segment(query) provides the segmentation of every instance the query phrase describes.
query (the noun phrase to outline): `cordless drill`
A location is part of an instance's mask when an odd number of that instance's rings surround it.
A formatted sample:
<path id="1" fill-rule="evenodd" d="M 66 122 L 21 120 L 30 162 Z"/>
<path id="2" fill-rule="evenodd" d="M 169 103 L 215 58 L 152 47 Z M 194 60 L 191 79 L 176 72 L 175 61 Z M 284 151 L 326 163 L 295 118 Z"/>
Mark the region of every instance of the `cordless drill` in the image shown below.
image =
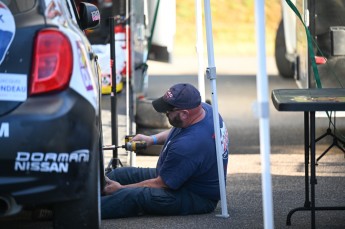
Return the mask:
<path id="1" fill-rule="evenodd" d="M 112 150 L 116 148 L 123 148 L 127 150 L 128 151 L 133 151 L 142 150 L 147 148 L 147 143 L 144 141 L 131 141 L 133 137 L 133 135 L 129 135 L 125 136 L 125 144 L 120 146 L 111 145 L 103 146 L 103 150 Z"/>

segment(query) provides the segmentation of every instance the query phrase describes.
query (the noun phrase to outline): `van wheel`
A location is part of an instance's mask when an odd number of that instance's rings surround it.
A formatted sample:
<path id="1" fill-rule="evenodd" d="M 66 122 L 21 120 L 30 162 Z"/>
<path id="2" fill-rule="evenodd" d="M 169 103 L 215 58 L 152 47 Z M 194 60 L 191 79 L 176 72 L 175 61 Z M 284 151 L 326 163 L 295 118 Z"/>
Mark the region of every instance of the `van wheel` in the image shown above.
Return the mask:
<path id="1" fill-rule="evenodd" d="M 275 56 L 276 64 L 279 74 L 284 78 L 293 78 L 294 76 L 294 63 L 289 61 L 286 57 L 286 47 L 285 42 L 284 29 L 283 20 L 281 20 L 278 27 L 276 36 L 275 45 Z"/>

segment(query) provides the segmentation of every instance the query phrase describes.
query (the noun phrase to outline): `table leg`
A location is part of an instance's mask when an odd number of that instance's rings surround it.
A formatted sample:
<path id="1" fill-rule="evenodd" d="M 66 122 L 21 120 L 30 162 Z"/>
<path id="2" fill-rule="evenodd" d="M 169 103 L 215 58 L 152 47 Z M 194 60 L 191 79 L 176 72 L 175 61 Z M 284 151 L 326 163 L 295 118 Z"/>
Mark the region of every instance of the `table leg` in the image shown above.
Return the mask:
<path id="1" fill-rule="evenodd" d="M 305 140 L 304 138 L 305 146 L 305 162 L 304 160 L 305 166 L 305 200 L 304 207 L 308 208 L 310 207 L 309 192 L 309 152 L 309 145 L 310 141 L 309 136 L 309 114 L 308 112 L 304 112 L 304 132 Z"/>
<path id="2" fill-rule="evenodd" d="M 315 113 L 316 112 L 312 111 L 310 113 L 310 143 L 311 143 L 310 147 L 310 151 L 311 157 L 310 155 L 311 163 L 311 175 L 310 179 L 311 189 L 311 209 L 310 207 L 311 213 L 311 228 L 315 228 L 315 186 L 317 182 L 316 179 L 315 159 Z"/>
<path id="3" fill-rule="evenodd" d="M 305 166 L 305 198 L 304 207 L 300 207 L 293 209 L 288 213 L 287 218 L 286 225 L 291 225 L 291 218 L 293 214 L 297 211 L 301 211 L 310 210 L 309 190 L 309 152 L 310 154 L 309 148 L 310 140 L 309 135 L 310 131 L 309 124 L 309 112 L 304 112 L 304 136 L 305 136 L 304 140 L 305 148 L 304 146 L 305 154 L 304 160 Z"/>

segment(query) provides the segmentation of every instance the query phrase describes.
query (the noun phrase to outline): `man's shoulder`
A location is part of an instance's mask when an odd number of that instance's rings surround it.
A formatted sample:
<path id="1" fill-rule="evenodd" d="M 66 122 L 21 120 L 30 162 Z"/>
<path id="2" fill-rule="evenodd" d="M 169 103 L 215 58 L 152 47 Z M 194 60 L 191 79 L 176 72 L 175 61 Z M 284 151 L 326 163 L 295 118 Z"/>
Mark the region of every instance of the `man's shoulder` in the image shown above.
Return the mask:
<path id="1" fill-rule="evenodd" d="M 212 109 L 212 106 L 210 104 L 203 102 L 201 104 L 204 109 Z"/>

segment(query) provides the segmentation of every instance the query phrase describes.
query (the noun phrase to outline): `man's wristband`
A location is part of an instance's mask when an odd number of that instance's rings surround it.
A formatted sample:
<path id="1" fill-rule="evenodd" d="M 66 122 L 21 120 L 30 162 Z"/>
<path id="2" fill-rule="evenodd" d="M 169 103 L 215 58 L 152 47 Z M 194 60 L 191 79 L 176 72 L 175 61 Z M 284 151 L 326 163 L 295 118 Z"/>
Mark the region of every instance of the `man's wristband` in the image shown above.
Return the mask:
<path id="1" fill-rule="evenodd" d="M 156 145 L 157 143 L 157 137 L 155 135 L 151 135 L 151 137 L 153 140 L 153 145 Z"/>

